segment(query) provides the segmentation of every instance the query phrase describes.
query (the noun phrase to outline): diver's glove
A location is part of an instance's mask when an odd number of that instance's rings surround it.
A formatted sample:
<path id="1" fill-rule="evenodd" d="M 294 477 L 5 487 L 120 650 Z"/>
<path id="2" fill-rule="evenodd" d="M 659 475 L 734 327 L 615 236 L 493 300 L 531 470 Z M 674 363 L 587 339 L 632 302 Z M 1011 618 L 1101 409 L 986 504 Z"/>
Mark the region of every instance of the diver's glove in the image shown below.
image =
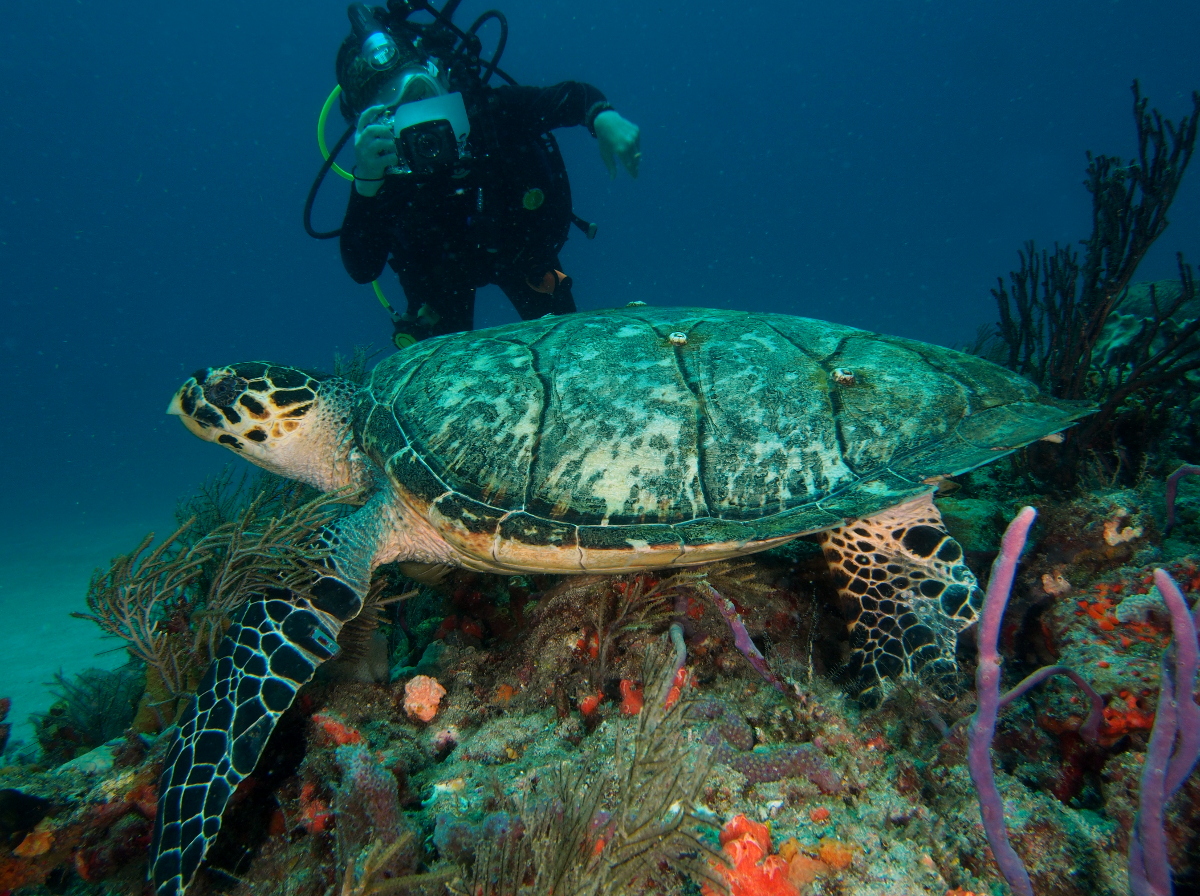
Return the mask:
<path id="1" fill-rule="evenodd" d="M 608 109 L 596 115 L 592 125 L 598 140 L 600 154 L 611 178 L 616 178 L 617 174 L 616 160 L 619 159 L 632 177 L 636 178 L 641 157 L 640 146 L 640 128 L 613 110 Z"/>
<path id="2" fill-rule="evenodd" d="M 387 106 L 378 105 L 367 108 L 359 117 L 354 144 L 356 162 L 354 172 L 355 188 L 361 196 L 373 197 L 383 185 L 386 169 L 399 163 L 395 141 L 391 126 L 377 122 Z"/>

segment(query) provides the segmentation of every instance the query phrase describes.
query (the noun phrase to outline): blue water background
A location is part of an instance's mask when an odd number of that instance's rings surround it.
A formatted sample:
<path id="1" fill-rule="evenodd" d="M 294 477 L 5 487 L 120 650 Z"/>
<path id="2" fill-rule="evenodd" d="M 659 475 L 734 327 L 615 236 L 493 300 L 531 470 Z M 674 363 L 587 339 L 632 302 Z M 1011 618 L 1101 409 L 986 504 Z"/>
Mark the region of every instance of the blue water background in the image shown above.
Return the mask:
<path id="1" fill-rule="evenodd" d="M 1174 119 L 1190 109 L 1189 92 L 1200 87 L 1200 5 L 1195 0 L 947 2 L 744 3 L 504 1 L 512 32 L 502 66 L 525 84 L 592 81 L 642 130 L 643 175 L 609 182 L 591 138 L 581 129 L 560 133 L 580 214 L 601 224 L 594 243 L 574 232 L 562 256 L 583 309 L 637 300 L 802 314 L 946 344 L 964 343 L 996 313 L 988 290 L 1014 263 L 1023 241 L 1074 243 L 1089 232 L 1091 204 L 1082 184 L 1086 150 L 1129 156 L 1135 150 L 1129 85 L 1136 76 L 1154 105 Z M 348 27 L 342 2 L 175 3 L 76 0 L 58 5 L 4 3 L 0 43 L 0 274 L 2 310 L 0 628 L 26 649 L 0 658 L 0 697 L 31 657 L 72 669 L 91 663 L 90 628 L 64 616 L 82 603 L 87 569 L 134 545 L 141 531 L 168 526 L 174 500 L 233 459 L 162 415 L 173 389 L 196 367 L 258 357 L 322 368 L 360 343 L 388 344 L 390 323 L 370 292 L 344 275 L 334 242 L 315 243 L 300 228 L 301 205 L 320 161 L 314 141 L 316 113 L 333 84 L 333 55 Z M 1200 171 L 1192 171 L 1176 203 L 1172 226 L 1139 273 L 1143 279 L 1171 276 L 1179 248 L 1200 262 Z M 331 178 L 317 206 L 317 227 L 338 225 L 348 187 Z M 516 319 L 498 290 L 480 293 L 477 327 Z M 465 0 L 457 19 L 464 26 L 486 5 Z"/>

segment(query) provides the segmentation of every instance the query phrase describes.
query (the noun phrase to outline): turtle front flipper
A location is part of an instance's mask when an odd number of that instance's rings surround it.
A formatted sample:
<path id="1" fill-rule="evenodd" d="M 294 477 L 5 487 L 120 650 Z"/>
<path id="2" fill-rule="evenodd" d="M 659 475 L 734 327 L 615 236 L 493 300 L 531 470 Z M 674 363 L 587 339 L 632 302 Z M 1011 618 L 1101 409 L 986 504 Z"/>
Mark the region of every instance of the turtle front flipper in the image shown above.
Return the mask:
<path id="1" fill-rule="evenodd" d="M 245 606 L 235 617 L 191 703 L 182 716 L 160 780 L 158 808 L 150 856 L 150 874 L 157 896 L 178 896 L 185 890 L 220 828 L 222 813 L 237 784 L 252 772 L 279 717 L 291 705 L 299 688 L 312 678 L 318 666 L 338 653 L 336 639 L 344 623 L 360 613 L 380 540 L 390 520 L 387 496 L 376 495 L 356 512 L 329 525 L 316 536 L 316 542 L 327 550 L 318 579 L 305 595 L 278 589 Z"/>
<path id="2" fill-rule="evenodd" d="M 251 773 L 280 715 L 290 706 L 298 689 L 313 677 L 316 667 L 336 654 L 341 621 L 307 599 L 279 590 L 245 606 L 236 617 L 183 716 L 160 778 L 158 810 L 151 849 L 151 875 L 156 893 L 165 896 L 183 893 L 218 832 L 224 808 L 236 785 Z"/>
<path id="3" fill-rule="evenodd" d="M 872 706 L 880 703 L 887 681 L 905 674 L 913 675 L 945 696 L 953 695 L 957 681 L 956 635 L 975 621 L 984 599 L 976 579 L 964 562 L 962 548 L 947 532 L 929 493 L 910 501 L 845 526 L 820 533 L 822 547 L 842 597 L 856 612 L 849 624 L 852 653 L 843 670 L 862 704 Z"/>

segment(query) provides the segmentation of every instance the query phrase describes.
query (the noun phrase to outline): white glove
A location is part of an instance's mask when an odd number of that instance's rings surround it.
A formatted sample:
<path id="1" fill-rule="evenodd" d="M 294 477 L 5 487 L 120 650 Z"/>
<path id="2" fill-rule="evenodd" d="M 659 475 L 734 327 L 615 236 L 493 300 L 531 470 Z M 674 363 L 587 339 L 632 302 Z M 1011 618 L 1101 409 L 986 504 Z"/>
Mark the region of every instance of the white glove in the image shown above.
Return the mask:
<path id="1" fill-rule="evenodd" d="M 367 108 L 359 117 L 354 143 L 355 159 L 355 188 L 360 195 L 372 198 L 382 187 L 386 169 L 397 164 L 398 160 L 393 132 L 389 125 L 376 123 L 380 115 L 386 110 L 386 106 L 378 105 Z"/>
<path id="2" fill-rule="evenodd" d="M 598 113 L 593 122 L 593 128 L 597 136 L 601 158 L 607 169 L 611 178 L 616 178 L 617 174 L 616 158 L 620 160 L 632 177 L 636 178 L 641 157 L 640 146 L 640 128 L 611 109 Z"/>

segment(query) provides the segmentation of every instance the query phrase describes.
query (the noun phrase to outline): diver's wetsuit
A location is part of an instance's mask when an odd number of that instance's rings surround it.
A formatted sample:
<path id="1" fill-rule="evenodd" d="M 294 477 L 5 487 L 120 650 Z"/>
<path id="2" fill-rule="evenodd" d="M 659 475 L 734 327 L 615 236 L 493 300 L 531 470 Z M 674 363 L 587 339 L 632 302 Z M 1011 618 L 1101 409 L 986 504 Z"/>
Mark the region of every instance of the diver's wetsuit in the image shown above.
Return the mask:
<path id="1" fill-rule="evenodd" d="M 379 277 L 389 256 L 406 295 L 409 318 L 414 318 L 424 304 L 438 316 L 432 328 L 417 322 L 397 325 L 418 338 L 472 329 L 476 287 L 491 283 L 501 287 L 523 320 L 575 311 L 569 279 L 557 283 L 558 253 L 566 239 L 572 216 L 570 190 L 564 164 L 549 131 L 560 127 L 586 125 L 591 131 L 595 115 L 609 107 L 599 89 L 581 82 L 566 82 L 547 88 L 505 86 L 485 89 L 468 107 L 471 129 L 469 144 L 472 157 L 449 170 L 422 178 L 412 175 L 389 176 L 375 197 L 363 197 L 352 187 L 340 239 L 343 264 L 353 280 L 365 284 Z M 533 288 L 545 288 L 558 283 L 551 293 Z"/>

